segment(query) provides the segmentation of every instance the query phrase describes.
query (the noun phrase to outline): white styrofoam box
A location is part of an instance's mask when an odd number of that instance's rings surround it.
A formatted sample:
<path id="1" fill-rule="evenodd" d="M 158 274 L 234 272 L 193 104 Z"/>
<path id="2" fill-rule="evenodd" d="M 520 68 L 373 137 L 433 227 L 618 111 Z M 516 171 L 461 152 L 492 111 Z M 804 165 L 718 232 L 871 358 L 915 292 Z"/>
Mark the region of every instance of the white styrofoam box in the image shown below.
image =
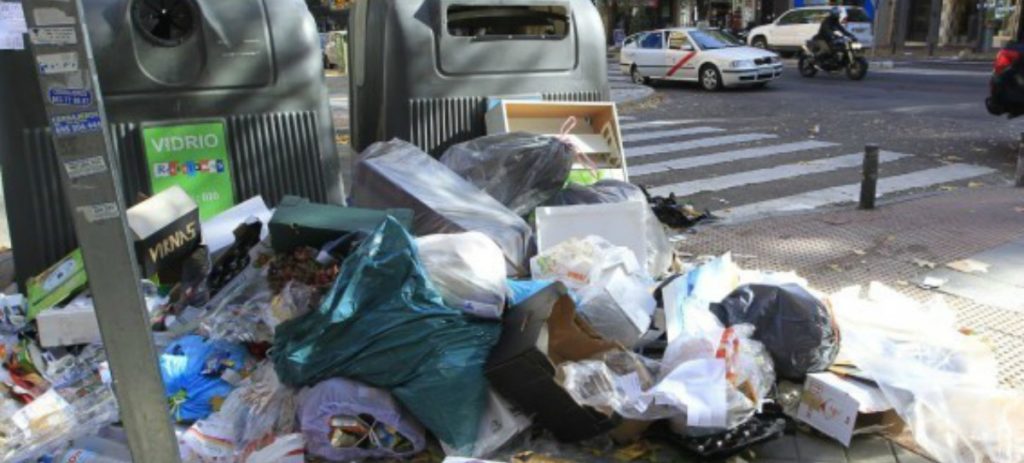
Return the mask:
<path id="1" fill-rule="evenodd" d="M 589 235 L 600 236 L 615 245 L 629 248 L 640 262 L 644 262 L 647 255 L 647 238 L 645 217 L 647 204 L 637 201 L 626 201 L 617 203 L 545 207 L 536 209 L 535 219 L 538 251 L 542 252 L 572 238 L 582 238 Z"/>

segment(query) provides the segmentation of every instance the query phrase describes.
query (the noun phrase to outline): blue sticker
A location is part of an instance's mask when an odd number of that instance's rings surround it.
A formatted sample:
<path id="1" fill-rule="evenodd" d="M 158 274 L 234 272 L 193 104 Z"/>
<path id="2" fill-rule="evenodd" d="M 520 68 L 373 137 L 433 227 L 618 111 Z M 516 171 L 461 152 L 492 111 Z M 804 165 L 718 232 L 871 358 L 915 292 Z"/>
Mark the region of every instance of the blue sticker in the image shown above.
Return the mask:
<path id="1" fill-rule="evenodd" d="M 100 116 L 98 112 L 84 112 L 78 113 L 54 116 L 51 120 L 51 127 L 55 136 L 64 136 L 92 132 L 97 132 L 102 130 L 102 125 Z"/>
<path id="2" fill-rule="evenodd" d="M 55 88 L 51 88 L 48 92 L 48 97 L 51 104 L 65 106 L 88 106 L 92 104 L 92 94 L 89 90 L 81 89 Z"/>

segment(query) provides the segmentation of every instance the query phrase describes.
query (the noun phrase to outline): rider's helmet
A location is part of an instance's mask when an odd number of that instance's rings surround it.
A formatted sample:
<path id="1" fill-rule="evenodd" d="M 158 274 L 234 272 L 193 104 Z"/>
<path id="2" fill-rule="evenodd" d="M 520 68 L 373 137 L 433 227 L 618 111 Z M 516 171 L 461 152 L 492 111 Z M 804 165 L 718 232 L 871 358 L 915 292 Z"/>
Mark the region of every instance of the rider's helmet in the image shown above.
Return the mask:
<path id="1" fill-rule="evenodd" d="M 834 6 L 829 10 L 829 15 L 832 19 L 836 19 L 836 20 L 840 19 L 844 12 L 843 9 L 838 6 Z"/>

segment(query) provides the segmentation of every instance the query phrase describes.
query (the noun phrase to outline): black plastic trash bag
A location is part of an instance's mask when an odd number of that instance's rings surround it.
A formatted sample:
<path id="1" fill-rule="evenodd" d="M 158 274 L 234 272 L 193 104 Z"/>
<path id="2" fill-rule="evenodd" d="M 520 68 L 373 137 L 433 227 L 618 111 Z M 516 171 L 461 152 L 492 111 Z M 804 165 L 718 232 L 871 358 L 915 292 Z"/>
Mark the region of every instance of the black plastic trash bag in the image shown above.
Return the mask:
<path id="1" fill-rule="evenodd" d="M 339 276 L 318 309 L 302 317 L 286 321 L 277 327 L 271 356 L 281 381 L 292 386 L 310 385 L 331 377 L 344 377 L 388 390 L 427 428 L 451 447 L 471 450 L 477 437 L 478 423 L 486 407 L 487 387 L 483 367 L 501 332 L 501 323 L 469 317 L 458 310 L 444 306 L 441 297 L 430 283 L 419 260 L 413 239 L 397 221 L 389 217 L 344 263 Z"/>
<path id="2" fill-rule="evenodd" d="M 629 201 L 647 202 L 644 192 L 638 187 L 630 183 L 612 179 L 605 179 L 588 186 L 573 184 L 566 185 L 565 189 L 560 191 L 544 204 L 550 206 L 615 203 Z"/>
<path id="3" fill-rule="evenodd" d="M 720 303 L 711 305 L 711 310 L 724 325 L 729 326 L 744 323 L 755 325 L 753 338 L 763 343 L 771 355 L 779 378 L 800 380 L 808 373 L 824 371 L 833 363 L 840 349 L 840 334 L 831 312 L 822 302 L 799 285 L 785 284 L 780 286 L 754 284 L 740 286 Z"/>
<path id="4" fill-rule="evenodd" d="M 440 162 L 460 176 L 490 195 L 518 215 L 523 216 L 529 215 L 533 210 L 559 192 L 569 176 L 574 158 L 572 146 L 554 137 L 520 132 L 513 132 L 482 137 L 452 146 L 440 157 Z"/>

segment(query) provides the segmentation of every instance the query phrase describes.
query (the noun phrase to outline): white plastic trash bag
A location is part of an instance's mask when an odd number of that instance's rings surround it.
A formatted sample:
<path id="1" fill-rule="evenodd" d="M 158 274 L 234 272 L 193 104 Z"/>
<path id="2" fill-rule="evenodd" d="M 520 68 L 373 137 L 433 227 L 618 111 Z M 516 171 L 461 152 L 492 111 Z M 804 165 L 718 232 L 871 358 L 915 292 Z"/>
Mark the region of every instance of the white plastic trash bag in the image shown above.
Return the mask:
<path id="1" fill-rule="evenodd" d="M 275 437 L 272 443 L 248 456 L 244 461 L 246 463 L 305 463 L 305 441 L 303 435 L 299 433 L 294 433 Z"/>
<path id="2" fill-rule="evenodd" d="M 446 305 L 483 318 L 500 319 L 505 303 L 506 288 L 505 283 L 507 277 L 504 256 L 501 250 L 488 236 L 478 232 L 468 232 L 455 234 L 437 234 L 417 238 L 416 243 L 421 261 L 428 274 L 429 278 L 441 295 Z"/>

